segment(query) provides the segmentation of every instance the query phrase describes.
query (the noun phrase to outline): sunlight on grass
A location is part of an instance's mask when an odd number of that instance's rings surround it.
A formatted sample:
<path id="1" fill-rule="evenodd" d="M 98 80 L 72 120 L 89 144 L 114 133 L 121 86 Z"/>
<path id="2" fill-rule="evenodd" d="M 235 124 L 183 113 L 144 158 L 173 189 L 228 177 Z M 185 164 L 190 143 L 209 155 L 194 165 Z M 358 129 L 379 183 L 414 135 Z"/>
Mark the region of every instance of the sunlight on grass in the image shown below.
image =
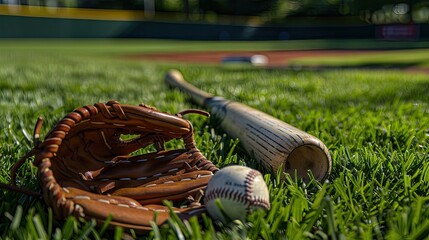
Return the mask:
<path id="1" fill-rule="evenodd" d="M 154 239 L 175 239 L 181 236 L 191 239 L 231 238 L 268 239 L 425 239 L 429 234 L 429 117 L 429 78 L 422 74 L 410 74 L 395 70 L 331 70 L 321 71 L 250 68 L 246 67 L 230 69 L 214 66 L 136 62 L 112 58 L 111 53 L 139 51 L 144 48 L 136 41 L 130 45 L 117 47 L 109 42 L 101 44 L 108 49 L 87 50 L 91 47 L 81 47 L 64 51 L 46 51 L 46 47 L 28 46 L 25 51 L 15 51 L 0 43 L 0 104 L 4 121 L 0 121 L 0 182 L 7 183 L 10 179 L 9 170 L 13 163 L 31 147 L 31 133 L 37 117 L 41 115 L 45 119 L 42 137 L 63 116 L 77 107 L 113 99 L 129 104 L 147 103 L 167 112 L 175 113 L 188 108 L 199 108 L 178 91 L 168 89 L 162 80 L 168 69 L 177 67 L 189 81 L 205 91 L 255 107 L 314 135 L 324 141 L 330 150 L 333 160 L 332 175 L 324 182 L 311 181 L 307 184 L 291 175 L 280 181 L 282 173 L 265 173 L 264 178 L 269 186 L 272 209 L 268 212 L 253 212 L 246 221 L 220 227 L 205 215 L 199 222 L 196 218 L 183 222 L 174 217 L 163 226 L 156 227 L 147 237 L 121 228 L 107 229 L 107 226 L 97 226 L 94 222 L 72 218 L 57 220 L 41 200 L 0 189 L 0 238 L 11 239 L 119 239 L 124 235 Z M 230 138 L 219 129 L 216 120 L 188 115 L 196 130 L 196 144 L 205 155 L 220 167 L 237 164 L 259 167 L 254 159 L 244 153 L 238 141 Z M 29 161 L 18 173 L 19 185 L 34 190 L 38 190 L 37 172 Z M 419 61 L 426 61 L 425 55 L 414 54 Z M 362 63 L 367 60 L 360 58 L 354 61 Z M 94 57 L 85 50 L 97 52 Z M 73 54 L 64 54 L 73 49 Z M 400 61 L 391 56 L 391 61 Z M 173 142 L 170 147 L 179 146 Z"/>
<path id="2" fill-rule="evenodd" d="M 290 60 L 289 64 L 293 66 L 320 66 L 353 67 L 388 67 L 392 68 L 419 67 L 429 67 L 429 49 L 420 49 L 418 50 L 396 50 L 380 52 L 359 53 L 341 56 L 327 57 L 310 57 Z"/>

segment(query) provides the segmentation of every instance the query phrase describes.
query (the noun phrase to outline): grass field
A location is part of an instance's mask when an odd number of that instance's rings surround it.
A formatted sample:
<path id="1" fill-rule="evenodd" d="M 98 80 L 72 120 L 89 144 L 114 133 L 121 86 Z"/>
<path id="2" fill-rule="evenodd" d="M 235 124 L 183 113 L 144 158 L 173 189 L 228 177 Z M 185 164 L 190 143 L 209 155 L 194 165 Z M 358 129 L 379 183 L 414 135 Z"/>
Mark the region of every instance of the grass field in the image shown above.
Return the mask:
<path id="1" fill-rule="evenodd" d="M 406 50 L 400 49 L 402 50 L 393 50 L 383 53 L 375 53 L 350 56 L 346 58 L 330 57 L 316 57 L 307 59 L 303 59 L 295 60 L 290 63 L 293 65 L 300 65 L 338 67 L 362 67 L 371 68 L 369 67 L 377 68 L 375 67 L 384 68 L 397 68 L 420 67 L 429 68 L 429 49 L 422 49 Z"/>
<path id="2" fill-rule="evenodd" d="M 177 68 L 196 86 L 211 93 L 244 103 L 268 113 L 316 136 L 327 144 L 333 159 L 332 175 L 323 183 L 312 181 L 306 184 L 292 176 L 287 176 L 285 181 L 279 181 L 281 173 L 265 173 L 265 178 L 270 190 L 272 208 L 268 213 L 256 212 L 244 223 L 220 227 L 207 218 L 200 224 L 195 219 L 186 223 L 174 220 L 145 236 L 129 233 L 133 237 L 164 239 L 350 239 L 429 239 L 429 76 L 424 74 L 408 73 L 393 69 L 386 70 L 332 69 L 322 71 L 250 68 L 245 66 L 230 69 L 214 65 L 159 63 L 126 60 L 118 57 L 121 53 L 187 51 L 211 49 L 224 50 L 272 49 L 311 49 L 338 48 L 338 41 L 325 41 L 232 43 L 156 41 L 42 41 L 21 41 L 10 40 L 0 42 L 0 104 L 2 119 L 0 123 L 0 182 L 7 183 L 10 179 L 9 171 L 13 163 L 32 147 L 31 134 L 36 119 L 40 114 L 45 120 L 43 130 L 44 135 L 61 118 L 76 107 L 114 99 L 126 104 L 136 104 L 144 102 L 161 110 L 174 113 L 194 106 L 182 93 L 168 89 L 162 81 L 169 68 Z M 62 221 L 55 220 L 41 200 L 0 189 L 0 239 L 120 239 L 125 229 L 106 230 L 90 221 L 85 222 L 72 218 Z M 197 132 L 196 141 L 202 153 L 220 167 L 232 164 L 256 166 L 253 159 L 242 152 L 240 148 L 217 127 L 215 120 L 189 115 Z M 19 171 L 20 186 L 37 191 L 36 169 L 28 162 Z M 408 56 L 404 61 L 427 65 L 427 58 L 410 49 L 400 52 Z M 370 42 L 366 48 L 404 48 L 403 44 L 395 42 Z M 361 41 L 342 42 L 343 48 L 359 48 Z M 405 44 L 412 48 L 429 47 L 428 42 Z M 370 58 L 370 62 L 382 62 L 387 58 L 381 54 Z M 357 60 L 362 66 L 366 58 L 361 58 Z M 311 64 L 320 64 L 320 60 L 313 59 Z M 395 62 L 402 63 L 398 57 Z"/>

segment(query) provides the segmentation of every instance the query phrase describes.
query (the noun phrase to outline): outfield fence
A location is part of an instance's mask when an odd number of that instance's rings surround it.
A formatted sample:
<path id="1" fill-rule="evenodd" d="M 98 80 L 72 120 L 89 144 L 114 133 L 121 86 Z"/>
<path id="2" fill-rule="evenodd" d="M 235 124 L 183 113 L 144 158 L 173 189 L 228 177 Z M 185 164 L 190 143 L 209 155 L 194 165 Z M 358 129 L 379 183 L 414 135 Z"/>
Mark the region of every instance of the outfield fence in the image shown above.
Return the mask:
<path id="1" fill-rule="evenodd" d="M 400 40 L 413 40 L 429 38 L 429 24 L 395 25 L 376 25 L 364 24 L 309 26 L 265 26 L 258 23 L 257 19 L 251 19 L 247 21 L 236 21 L 239 23 L 211 23 L 180 20 L 183 16 L 157 14 L 156 18 L 145 16 L 144 11 L 128 10 L 107 10 L 72 8 L 60 8 L 0 5 L 0 38 L 151 38 L 197 40 L 282 40 L 313 39 L 377 39 Z"/>

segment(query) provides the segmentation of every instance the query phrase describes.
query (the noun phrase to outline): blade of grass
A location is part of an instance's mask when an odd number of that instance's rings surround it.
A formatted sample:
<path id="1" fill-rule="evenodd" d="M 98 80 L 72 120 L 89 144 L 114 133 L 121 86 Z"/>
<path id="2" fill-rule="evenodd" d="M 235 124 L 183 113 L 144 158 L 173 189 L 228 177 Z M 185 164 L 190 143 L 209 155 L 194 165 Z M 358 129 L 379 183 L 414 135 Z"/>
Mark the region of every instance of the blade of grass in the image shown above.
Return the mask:
<path id="1" fill-rule="evenodd" d="M 48 233 L 46 231 L 39 215 L 35 215 L 33 218 L 33 221 L 38 234 L 38 239 L 49 239 L 48 237 Z"/>

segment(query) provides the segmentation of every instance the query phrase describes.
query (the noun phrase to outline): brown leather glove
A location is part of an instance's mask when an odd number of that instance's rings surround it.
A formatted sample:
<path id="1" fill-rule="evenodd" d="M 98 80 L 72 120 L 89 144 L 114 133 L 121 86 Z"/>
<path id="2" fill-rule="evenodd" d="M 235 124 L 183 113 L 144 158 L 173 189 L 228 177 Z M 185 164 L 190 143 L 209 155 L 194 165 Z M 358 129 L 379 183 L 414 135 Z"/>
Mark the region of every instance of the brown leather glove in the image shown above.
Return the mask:
<path id="1" fill-rule="evenodd" d="M 71 215 L 88 219 L 95 218 L 100 224 L 112 214 L 111 224 L 139 230 L 149 230 L 156 211 L 156 224 L 160 225 L 170 217 L 167 207 L 163 205 L 163 200 L 172 201 L 175 205 L 192 202 L 185 207 L 172 208 L 180 217 L 185 219 L 203 212 L 205 208 L 196 202 L 201 198 L 202 193 L 217 167 L 205 158 L 195 146 L 193 128 L 190 122 L 182 118 L 183 114 L 191 112 L 206 113 L 198 110 L 190 110 L 174 115 L 158 111 L 154 108 L 143 105 L 135 106 L 123 105 L 115 101 L 100 103 L 79 108 L 65 116 L 46 136 L 44 141 L 36 144 L 34 165 L 38 167 L 38 171 L 45 202 L 53 209 L 56 216 L 61 219 Z M 183 139 L 184 149 L 166 150 L 163 143 L 173 139 Z M 148 153 L 148 147 L 153 146 L 152 151 Z"/>

